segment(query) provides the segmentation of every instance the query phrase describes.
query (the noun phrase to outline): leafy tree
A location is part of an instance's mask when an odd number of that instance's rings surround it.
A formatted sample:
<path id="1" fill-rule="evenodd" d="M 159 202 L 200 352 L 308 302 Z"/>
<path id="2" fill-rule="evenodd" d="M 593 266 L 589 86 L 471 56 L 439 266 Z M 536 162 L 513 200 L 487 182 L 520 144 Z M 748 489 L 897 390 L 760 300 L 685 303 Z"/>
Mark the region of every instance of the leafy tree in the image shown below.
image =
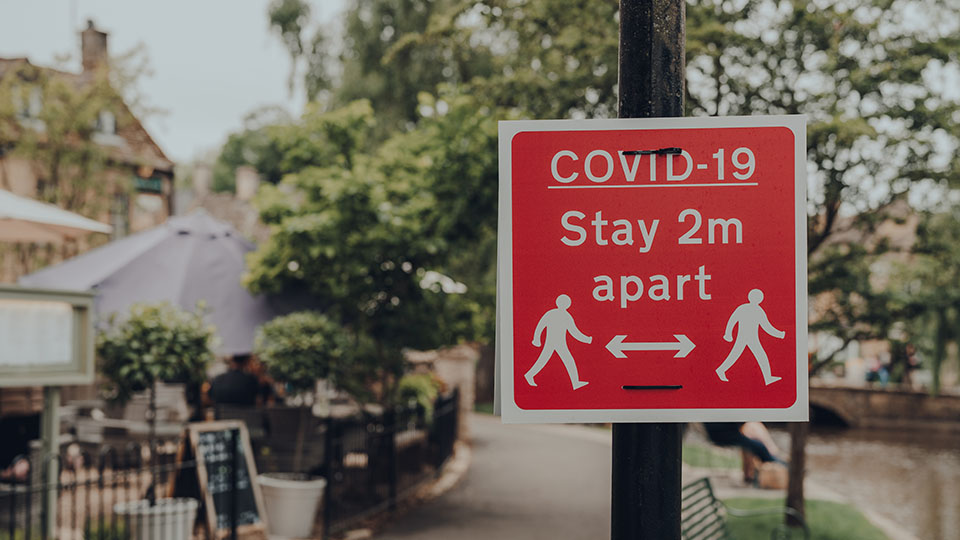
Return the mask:
<path id="1" fill-rule="evenodd" d="M 284 384 L 294 394 L 313 394 L 317 379 L 326 378 L 341 388 L 354 389 L 363 386 L 355 382 L 358 373 L 351 357 L 352 347 L 338 325 L 321 314 L 313 312 L 297 312 L 273 320 L 265 324 L 259 329 L 255 347 L 258 356 L 273 379 Z M 302 472 L 304 443 L 309 414 L 309 407 L 305 402 L 301 407 L 296 439 L 293 466 L 295 472 Z"/>
<path id="2" fill-rule="evenodd" d="M 197 313 L 183 311 L 167 303 L 155 304 L 134 304 L 125 318 L 119 319 L 115 314 L 110 317 L 107 328 L 98 334 L 96 345 L 97 355 L 100 361 L 99 370 L 109 382 L 108 391 L 113 398 L 122 402 L 127 400 L 133 393 L 145 390 L 154 390 L 155 383 L 161 381 L 200 382 L 205 378 L 205 367 L 213 358 L 214 329 L 203 322 L 201 307 Z"/>
<path id="3" fill-rule="evenodd" d="M 580 118 L 615 117 L 618 56 L 617 17 L 618 3 L 610 1 L 592 2 L 581 0 L 514 2 L 502 0 L 484 0 L 477 2 L 460 4 L 458 11 L 451 11 L 417 39 L 407 39 L 411 46 L 439 40 L 455 51 L 478 47 L 489 57 L 487 69 L 464 78 L 465 84 L 458 90 L 507 111 L 533 118 Z"/>
<path id="4" fill-rule="evenodd" d="M 342 50 L 336 58 L 332 52 L 326 28 L 311 29 L 309 4 L 304 0 L 276 0 L 270 4 L 268 13 L 271 26 L 282 40 L 294 62 L 290 83 L 294 85 L 298 65 L 304 64 L 303 82 L 309 101 L 326 97 L 330 108 L 336 108 L 360 99 L 369 100 L 377 112 L 377 120 L 388 132 L 410 126 L 417 120 L 418 92 L 433 91 L 440 82 L 455 82 L 467 76 L 454 69 L 457 65 L 467 69 L 475 65 L 475 54 L 467 51 L 461 58 L 451 58 L 449 49 L 427 45 L 415 48 L 397 47 L 410 36 L 426 31 L 433 17 L 439 16 L 456 3 L 452 0 L 353 0 L 343 22 Z"/>
<path id="5" fill-rule="evenodd" d="M 782 0 L 689 0 L 687 12 L 687 114 L 698 115 L 805 114 L 808 119 L 808 166 L 810 181 L 808 217 L 809 290 L 812 298 L 826 299 L 827 307 L 810 329 L 828 331 L 845 342 L 883 336 L 899 317 L 889 293 L 870 280 L 871 265 L 888 250 L 884 242 L 863 243 L 888 216 L 889 209 L 918 185 L 937 193 L 960 178 L 960 160 L 947 158 L 958 146 L 953 127 L 960 118 L 956 97 L 949 96 L 949 72 L 958 65 L 958 16 L 944 0 Z M 397 42 L 368 56 L 355 56 L 366 69 L 388 71 L 394 58 L 444 50 L 436 66 L 450 78 L 419 78 L 411 87 L 441 96 L 448 107 L 456 95 L 469 95 L 475 107 L 487 107 L 492 117 L 593 117 L 614 116 L 617 54 L 616 3 L 567 0 L 561 2 L 481 0 L 434 11 L 423 30 L 409 29 Z M 452 271 L 460 260 L 479 276 L 493 267 L 492 259 L 480 259 L 482 235 L 442 261 Z M 790 505 L 801 510 L 804 426 L 796 425 L 794 435 Z M 430 131 L 432 119 L 422 119 L 403 144 L 427 144 L 415 138 Z M 446 131 L 450 158 L 465 159 L 455 151 L 466 133 Z M 837 351 L 822 352 L 811 365 L 813 372 L 832 360 Z M 455 205 L 474 195 L 476 188 L 459 192 L 445 203 Z M 472 162 L 495 178 L 496 164 Z M 442 174 L 427 168 L 425 173 L 443 187 Z M 371 0 L 354 5 L 392 6 L 393 2 Z M 470 217 L 485 223 L 486 209 Z M 445 229 L 438 223 L 434 238 L 443 238 Z M 377 36 L 376 26 L 368 25 L 368 39 Z M 437 80 L 447 83 L 435 90 L 432 86 Z M 396 95 L 408 95 L 391 86 Z"/>
<path id="6" fill-rule="evenodd" d="M 105 72 L 99 74 L 88 84 L 78 85 L 73 78 L 54 71 L 24 63 L 6 74 L 0 82 L 0 148 L 11 155 L 21 157 L 30 162 L 40 180 L 38 191 L 38 198 L 71 210 L 94 215 L 104 211 L 102 192 L 104 184 L 98 176 L 104 169 L 106 157 L 101 147 L 93 140 L 99 115 L 102 110 L 120 106 L 119 98 L 110 86 Z M 11 189 L 5 171 L 0 167 L 2 188 Z"/>
<path id="7" fill-rule="evenodd" d="M 929 367 L 933 376 L 931 392 L 935 395 L 941 391 L 941 373 L 948 345 L 952 342 L 956 344 L 960 336 L 957 329 L 960 322 L 960 256 L 960 209 L 955 207 L 944 211 L 931 212 L 925 215 L 918 228 L 917 241 L 910 259 L 891 279 L 890 288 L 894 297 L 894 302 L 906 323 L 906 332 L 912 342 L 921 347 L 931 361 Z"/>
<path id="8" fill-rule="evenodd" d="M 436 346 L 438 334 L 438 316 L 444 301 L 443 293 L 421 285 L 426 274 L 442 257 L 445 242 L 426 229 L 435 206 L 434 198 L 423 187 L 423 179 L 390 155 L 392 145 L 386 144 L 382 153 L 371 156 L 357 153 L 374 114 L 367 102 L 361 102 L 326 114 L 308 110 L 301 122 L 288 128 L 294 132 L 318 126 L 327 141 L 328 151 L 319 157 L 310 153 L 311 142 L 294 139 L 283 156 L 291 171 L 278 186 L 264 186 L 258 198 L 262 218 L 273 226 L 271 238 L 249 257 L 248 286 L 254 291 L 307 290 L 324 308 L 325 313 L 358 345 L 361 362 L 378 368 L 382 384 L 379 399 L 387 399 L 392 385 L 403 370 L 402 348 Z"/>
<path id="9" fill-rule="evenodd" d="M 166 302 L 154 304 L 140 303 L 132 305 L 125 319 L 118 320 L 114 313 L 108 320 L 109 327 L 98 334 L 96 344 L 100 372 L 109 380 L 108 388 L 116 401 L 125 402 L 133 392 L 148 390 L 151 413 L 149 418 L 151 453 L 156 456 L 156 383 L 163 381 L 198 383 L 205 379 L 205 368 L 213 358 L 214 328 L 203 323 L 203 304 L 198 305 L 195 313 L 184 311 Z M 154 490 L 149 490 L 148 498 L 152 507 L 157 496 Z M 157 469 L 151 471 L 155 486 L 157 482 Z"/>
<path id="10" fill-rule="evenodd" d="M 244 131 L 230 135 L 214 165 L 214 190 L 219 191 L 232 191 L 234 187 L 234 177 L 237 166 L 246 165 L 253 166 L 267 183 L 278 184 L 285 174 L 299 171 L 306 167 L 338 163 L 347 166 L 354 155 L 367 148 L 367 142 L 371 137 L 374 120 L 366 111 L 370 106 L 359 102 L 345 106 L 335 112 L 326 111 L 316 104 L 308 104 L 305 112 L 299 121 L 295 122 L 287 116 L 285 112 L 274 109 L 262 109 L 247 117 Z"/>
<path id="11" fill-rule="evenodd" d="M 235 177 L 236 169 L 241 166 L 253 166 L 267 183 L 278 183 L 284 173 L 280 162 L 282 151 L 274 142 L 272 134 L 290 124 L 292 120 L 285 110 L 275 107 L 266 107 L 253 112 L 244 119 L 244 130 L 230 135 L 222 147 L 213 167 L 212 190 L 218 192 L 231 192 L 235 190 Z"/>
<path id="12" fill-rule="evenodd" d="M 694 114 L 806 114 L 808 119 L 808 167 L 811 179 L 808 222 L 809 290 L 811 297 L 830 295 L 836 308 L 819 325 L 847 342 L 869 336 L 884 336 L 889 325 L 888 304 L 870 283 L 868 263 L 883 247 L 868 254 L 863 246 L 843 238 L 842 222 L 855 231 L 868 231 L 886 218 L 885 211 L 919 182 L 936 185 L 959 178 L 943 158 L 943 149 L 958 147 L 951 127 L 960 115 L 957 101 L 944 94 L 946 88 L 937 82 L 946 66 L 958 64 L 957 16 L 947 2 L 918 0 L 857 2 L 841 0 L 814 2 L 804 0 L 723 2 L 718 0 L 699 0 L 688 3 L 687 19 L 688 109 Z M 802 512 L 803 449 L 806 425 L 792 425 L 791 475 L 788 505 Z M 904 13 L 915 13 L 923 22 L 911 22 Z M 829 353 L 813 369 L 831 360 Z M 856 216 L 843 221 L 844 214 Z"/>
<path id="13" fill-rule="evenodd" d="M 103 112 L 111 113 L 118 133 L 135 121 L 131 108 L 139 115 L 154 112 L 146 106 L 136 89 L 136 80 L 150 69 L 141 49 L 135 49 L 112 59 L 110 65 L 82 75 L 35 66 L 25 61 L 10 64 L 0 78 L 0 189 L 12 189 L 8 158 L 18 158 L 29 164 L 37 180 L 37 199 L 91 217 L 102 217 L 111 209 L 115 195 L 128 193 L 133 189 L 132 185 L 110 181 L 108 171 L 113 164 L 106 148 L 98 142 L 98 130 L 101 126 Z M 26 273 L 50 262 L 76 254 L 79 246 L 71 242 L 58 247 L 31 245 L 3 246 L 2 255 L 16 257 L 17 274 Z"/>

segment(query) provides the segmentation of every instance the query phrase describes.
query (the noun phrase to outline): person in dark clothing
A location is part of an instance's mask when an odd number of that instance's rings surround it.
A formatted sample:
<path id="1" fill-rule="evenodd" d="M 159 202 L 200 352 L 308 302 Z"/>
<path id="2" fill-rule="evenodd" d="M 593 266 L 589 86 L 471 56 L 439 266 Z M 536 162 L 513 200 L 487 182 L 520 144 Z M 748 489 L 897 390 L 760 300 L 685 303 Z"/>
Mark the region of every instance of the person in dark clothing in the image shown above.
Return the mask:
<path id="1" fill-rule="evenodd" d="M 0 417 L 0 434 L 3 434 L 3 440 L 0 444 L 0 481 L 25 481 L 29 470 L 29 463 L 23 458 L 29 454 L 29 441 L 40 439 L 40 429 L 41 419 L 39 414 L 18 416 L 20 415 Z"/>
<path id="2" fill-rule="evenodd" d="M 713 443 L 719 446 L 736 446 L 741 448 L 754 455 L 764 463 L 773 462 L 784 463 L 783 461 L 772 454 L 770 450 L 764 442 L 758 439 L 746 436 L 741 430 L 744 424 L 743 422 L 727 422 L 723 423 L 718 422 L 714 423 L 703 423 L 709 438 Z"/>
<path id="3" fill-rule="evenodd" d="M 254 375 L 245 371 L 250 355 L 236 355 L 231 358 L 229 370 L 213 379 L 210 384 L 209 397 L 216 404 L 222 404 L 248 406 L 255 406 L 260 392 L 260 384 L 258 378 Z"/>

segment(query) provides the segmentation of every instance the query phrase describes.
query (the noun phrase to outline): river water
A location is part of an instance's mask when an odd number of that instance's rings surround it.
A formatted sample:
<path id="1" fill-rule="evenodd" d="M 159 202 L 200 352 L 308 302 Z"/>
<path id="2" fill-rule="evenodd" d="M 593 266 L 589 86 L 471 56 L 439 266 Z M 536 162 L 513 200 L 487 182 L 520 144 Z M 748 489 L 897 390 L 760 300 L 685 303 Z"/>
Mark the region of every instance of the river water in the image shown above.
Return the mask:
<path id="1" fill-rule="evenodd" d="M 807 478 L 849 498 L 859 507 L 869 509 L 895 522 L 922 540 L 960 540 L 960 435 L 946 436 L 926 433 L 814 427 L 807 445 Z M 784 448 L 789 448 L 788 438 Z"/>

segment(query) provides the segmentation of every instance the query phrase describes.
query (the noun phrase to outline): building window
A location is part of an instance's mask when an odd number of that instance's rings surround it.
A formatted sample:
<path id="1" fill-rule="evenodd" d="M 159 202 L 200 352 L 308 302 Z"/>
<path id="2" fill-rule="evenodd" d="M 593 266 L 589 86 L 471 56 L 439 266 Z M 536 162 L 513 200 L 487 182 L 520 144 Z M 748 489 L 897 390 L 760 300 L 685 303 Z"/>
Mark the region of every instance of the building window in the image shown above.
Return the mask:
<path id="1" fill-rule="evenodd" d="M 24 126 L 41 132 L 45 130 L 45 125 L 40 117 L 43 107 L 43 96 L 41 88 L 37 86 L 31 86 L 27 91 L 21 87 L 15 86 L 13 91 L 15 112 L 16 116 Z"/>
<path id="2" fill-rule="evenodd" d="M 110 110 L 103 110 L 99 112 L 95 127 L 97 132 L 106 135 L 116 135 L 116 117 Z"/>
<path id="3" fill-rule="evenodd" d="M 161 177 L 157 176 L 146 178 L 139 176 L 134 176 L 134 187 L 139 192 L 161 194 L 163 193 L 163 181 Z"/>

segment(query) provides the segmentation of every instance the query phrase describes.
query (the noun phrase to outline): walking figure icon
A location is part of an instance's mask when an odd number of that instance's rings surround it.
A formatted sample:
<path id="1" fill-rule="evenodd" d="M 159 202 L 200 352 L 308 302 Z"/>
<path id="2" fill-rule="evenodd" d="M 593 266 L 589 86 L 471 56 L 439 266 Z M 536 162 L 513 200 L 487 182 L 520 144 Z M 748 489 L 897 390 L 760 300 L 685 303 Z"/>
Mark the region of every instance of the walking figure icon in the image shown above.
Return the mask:
<path id="1" fill-rule="evenodd" d="M 735 326 L 737 327 L 737 336 L 733 347 L 724 361 L 715 371 L 722 382 L 729 382 L 726 376 L 726 372 L 741 356 L 745 348 L 749 348 L 758 363 L 766 385 L 779 381 L 781 377 L 772 375 L 767 355 L 760 343 L 759 332 L 761 328 L 770 335 L 779 339 L 784 338 L 785 332 L 777 329 L 770 323 L 764 310 L 760 305 L 764 297 L 763 292 L 759 289 L 752 289 L 748 295 L 749 303 L 743 304 L 737 307 L 729 318 L 723 338 L 728 342 L 733 341 L 732 332 Z"/>
<path id="2" fill-rule="evenodd" d="M 537 325 L 532 344 L 537 347 L 541 347 L 541 335 L 546 329 L 546 337 L 544 341 L 543 348 L 536 362 L 525 375 L 525 379 L 530 386 L 537 387 L 534 378 L 543 368 L 551 358 L 555 352 L 559 355 L 566 369 L 574 391 L 585 386 L 589 383 L 580 380 L 576 364 L 570 352 L 566 342 L 567 333 L 579 341 L 588 344 L 592 343 L 592 337 L 584 335 L 577 327 L 572 316 L 568 311 L 571 305 L 571 300 L 569 296 L 562 294 L 556 298 L 556 308 L 548 311 L 542 316 Z"/>

